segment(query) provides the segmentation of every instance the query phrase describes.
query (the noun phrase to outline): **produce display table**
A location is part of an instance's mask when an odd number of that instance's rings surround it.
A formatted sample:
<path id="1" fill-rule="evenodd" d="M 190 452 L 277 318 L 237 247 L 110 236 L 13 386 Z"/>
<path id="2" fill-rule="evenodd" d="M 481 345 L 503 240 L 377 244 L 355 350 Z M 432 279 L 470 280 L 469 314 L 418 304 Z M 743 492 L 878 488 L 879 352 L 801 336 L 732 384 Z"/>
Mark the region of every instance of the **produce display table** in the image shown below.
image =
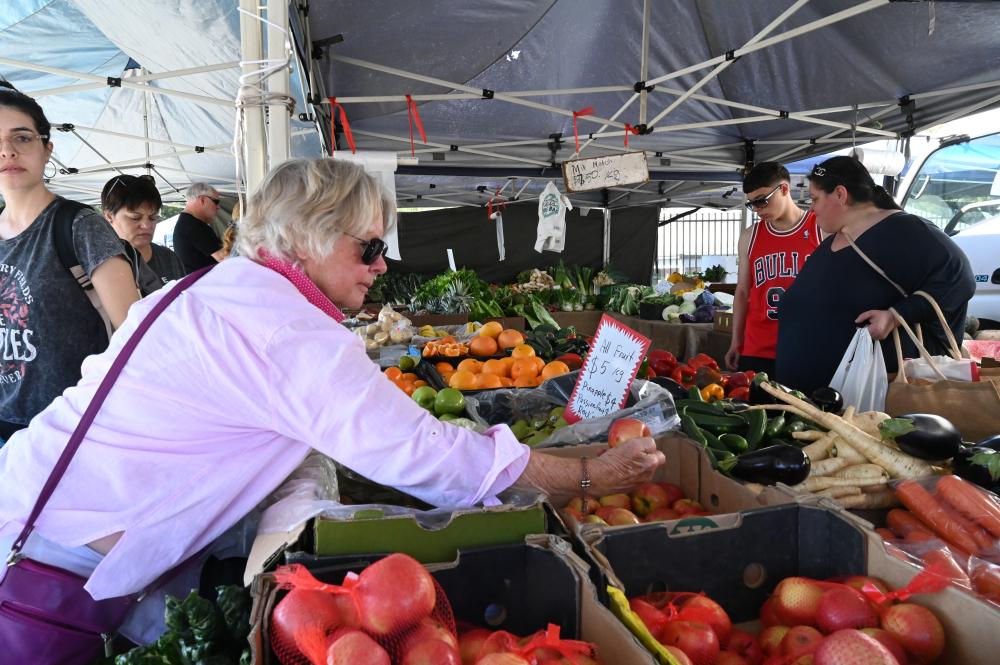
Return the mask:
<path id="1" fill-rule="evenodd" d="M 567 312 L 559 311 L 550 313 L 554 320 L 562 327 L 572 326 L 576 329 L 577 333 L 588 337 L 593 335 L 604 312 L 599 310 L 586 310 L 582 311 Z"/>
<path id="2" fill-rule="evenodd" d="M 685 324 L 646 320 L 610 313 L 608 314 L 652 340 L 652 348 L 663 349 L 671 352 L 680 360 L 686 360 L 700 353 L 705 353 L 721 362 L 729 348 L 731 341 L 731 333 L 714 330 L 713 324 L 709 323 L 702 324 L 696 323 Z"/>

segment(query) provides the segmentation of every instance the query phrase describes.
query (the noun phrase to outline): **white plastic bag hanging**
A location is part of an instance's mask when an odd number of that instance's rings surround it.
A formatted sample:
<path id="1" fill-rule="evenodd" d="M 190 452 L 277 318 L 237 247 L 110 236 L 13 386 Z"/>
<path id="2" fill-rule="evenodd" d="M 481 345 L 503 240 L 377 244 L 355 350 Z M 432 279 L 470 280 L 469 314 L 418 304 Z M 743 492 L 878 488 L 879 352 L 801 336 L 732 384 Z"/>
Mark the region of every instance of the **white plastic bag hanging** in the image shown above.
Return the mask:
<path id="1" fill-rule="evenodd" d="M 859 328 L 847 349 L 829 385 L 842 394 L 845 405 L 853 405 L 858 412 L 883 411 L 888 387 L 888 382 L 881 344 L 872 338 L 867 327 Z"/>
<path id="2" fill-rule="evenodd" d="M 567 197 L 563 196 L 551 180 L 546 186 L 539 199 L 538 212 L 538 221 L 536 241 L 534 248 L 536 252 L 549 251 L 562 252 L 564 247 L 566 227 L 565 220 L 566 212 L 573 209 L 572 205 Z"/>

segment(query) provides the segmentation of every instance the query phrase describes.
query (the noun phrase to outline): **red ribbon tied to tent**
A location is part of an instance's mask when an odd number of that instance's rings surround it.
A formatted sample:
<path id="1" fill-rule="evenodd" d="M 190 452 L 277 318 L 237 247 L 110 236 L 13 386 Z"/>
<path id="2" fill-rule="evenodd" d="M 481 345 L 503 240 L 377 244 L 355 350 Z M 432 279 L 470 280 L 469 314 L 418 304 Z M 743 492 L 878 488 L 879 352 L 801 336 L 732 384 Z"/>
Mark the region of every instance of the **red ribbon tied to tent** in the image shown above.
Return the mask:
<path id="1" fill-rule="evenodd" d="M 497 187 L 494 197 L 493 195 L 487 203 L 488 218 L 492 219 L 494 207 L 494 201 L 496 201 L 496 211 L 499 212 L 506 208 L 506 199 L 500 195 L 500 189 Z"/>
<path id="2" fill-rule="evenodd" d="M 407 110 L 409 122 L 409 135 L 411 146 L 411 157 L 415 157 L 415 153 L 413 137 L 413 126 L 416 125 L 419 134 L 424 144 L 428 144 L 424 128 L 416 105 L 409 93 L 405 97 L 407 106 Z"/>
<path id="3" fill-rule="evenodd" d="M 625 122 L 624 146 L 628 149 L 629 141 L 629 134 L 638 135 L 640 134 L 640 130 Z"/>
<path id="4" fill-rule="evenodd" d="M 337 111 L 339 111 L 344 134 L 352 153 L 356 153 L 356 147 L 350 127 L 347 115 L 343 105 L 337 102 L 335 97 L 328 98 L 332 108 L 331 115 L 331 142 L 335 134 L 335 120 Z"/>
<path id="5" fill-rule="evenodd" d="M 577 121 L 578 117 L 594 114 L 594 109 L 592 106 L 588 106 L 580 110 L 573 112 L 573 126 L 575 141 L 575 149 L 578 154 L 580 150 L 579 139 Z"/>

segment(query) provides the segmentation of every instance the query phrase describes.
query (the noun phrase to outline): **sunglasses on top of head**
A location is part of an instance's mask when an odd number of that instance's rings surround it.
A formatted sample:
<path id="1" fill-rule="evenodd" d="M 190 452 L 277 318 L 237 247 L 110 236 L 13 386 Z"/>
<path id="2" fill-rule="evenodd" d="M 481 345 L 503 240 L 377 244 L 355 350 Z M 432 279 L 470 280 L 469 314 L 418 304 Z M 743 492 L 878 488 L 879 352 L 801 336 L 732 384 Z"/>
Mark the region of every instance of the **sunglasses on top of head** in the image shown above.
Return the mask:
<path id="1" fill-rule="evenodd" d="M 766 195 L 746 201 L 744 205 L 748 210 L 752 211 L 756 208 L 763 208 L 767 206 L 771 197 L 781 187 L 781 183 L 780 183 L 775 187 Z"/>
<path id="2" fill-rule="evenodd" d="M 388 250 L 388 245 L 382 238 L 372 238 L 368 240 L 349 234 L 345 234 L 359 242 L 364 249 L 362 255 L 362 262 L 367 265 L 371 265 L 381 256 L 385 256 Z"/>

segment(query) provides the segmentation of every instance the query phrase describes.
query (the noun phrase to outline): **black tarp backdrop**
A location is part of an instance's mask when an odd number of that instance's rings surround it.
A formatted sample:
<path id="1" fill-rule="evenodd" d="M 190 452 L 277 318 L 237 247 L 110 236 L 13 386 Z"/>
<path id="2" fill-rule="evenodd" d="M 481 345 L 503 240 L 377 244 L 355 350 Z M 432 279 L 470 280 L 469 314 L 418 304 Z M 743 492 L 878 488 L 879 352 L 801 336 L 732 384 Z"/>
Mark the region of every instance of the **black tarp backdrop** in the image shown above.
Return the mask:
<path id="1" fill-rule="evenodd" d="M 567 231 L 564 252 L 539 252 L 534 251 L 537 226 L 537 203 L 507 205 L 503 213 L 506 259 L 499 262 L 495 222 L 489 219 L 485 208 L 459 208 L 400 214 L 398 230 L 402 261 L 387 261 L 391 272 L 414 272 L 427 275 L 439 274 L 449 269 L 446 249 L 453 249 L 456 267 L 474 269 L 483 280 L 493 283 L 510 283 L 521 271 L 555 265 L 561 260 L 567 265 L 589 266 L 599 270 L 602 266 L 604 217 L 602 211 L 595 208 L 583 217 L 576 208 L 566 215 Z M 641 207 L 613 211 L 611 218 L 611 239 L 610 266 L 626 275 L 633 282 L 646 284 L 650 282 L 656 244 L 656 235 L 659 207 Z"/>

